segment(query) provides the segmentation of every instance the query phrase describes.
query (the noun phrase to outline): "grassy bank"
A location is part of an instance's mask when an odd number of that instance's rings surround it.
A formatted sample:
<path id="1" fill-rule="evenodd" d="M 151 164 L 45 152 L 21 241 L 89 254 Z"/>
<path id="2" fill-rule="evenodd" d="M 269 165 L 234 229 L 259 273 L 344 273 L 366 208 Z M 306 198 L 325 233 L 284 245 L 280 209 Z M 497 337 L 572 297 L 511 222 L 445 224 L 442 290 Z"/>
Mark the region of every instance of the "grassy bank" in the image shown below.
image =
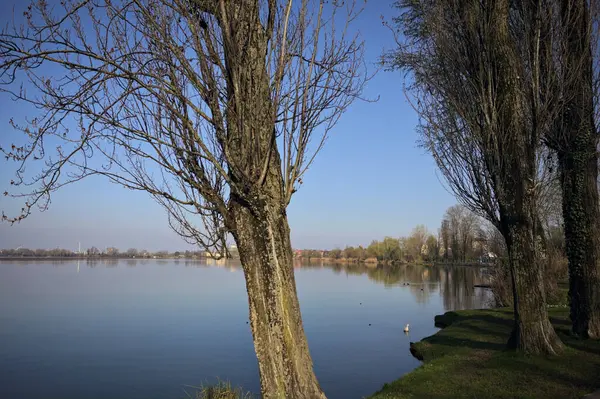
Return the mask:
<path id="1" fill-rule="evenodd" d="M 446 327 L 436 334 L 412 345 L 411 352 L 424 359 L 424 364 L 412 372 L 389 384 L 385 384 L 382 390 L 371 397 L 372 399 L 419 398 L 580 398 L 600 387 L 600 342 L 577 340 L 569 334 L 568 308 L 562 307 L 549 309 L 552 323 L 566 346 L 564 353 L 557 357 L 520 356 L 504 349 L 512 324 L 512 312 L 507 309 L 475 310 L 451 312 L 436 317 L 436 324 Z"/>
<path id="2" fill-rule="evenodd" d="M 244 391 L 240 388 L 235 388 L 228 382 L 221 381 L 215 385 L 211 385 L 196 387 L 190 386 L 186 387 L 191 391 L 185 390 L 186 398 L 184 399 L 254 399 L 253 395 Z"/>

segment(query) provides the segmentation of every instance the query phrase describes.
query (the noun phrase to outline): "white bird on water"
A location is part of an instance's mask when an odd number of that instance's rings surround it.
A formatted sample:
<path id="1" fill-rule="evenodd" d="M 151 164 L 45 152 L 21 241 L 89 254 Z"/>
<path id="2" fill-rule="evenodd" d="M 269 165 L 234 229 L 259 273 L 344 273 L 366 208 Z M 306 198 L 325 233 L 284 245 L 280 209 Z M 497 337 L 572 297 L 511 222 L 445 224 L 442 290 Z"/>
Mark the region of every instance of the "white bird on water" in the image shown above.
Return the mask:
<path id="1" fill-rule="evenodd" d="M 407 333 L 409 332 L 409 324 L 406 324 L 406 325 L 403 330 L 406 334 Z"/>

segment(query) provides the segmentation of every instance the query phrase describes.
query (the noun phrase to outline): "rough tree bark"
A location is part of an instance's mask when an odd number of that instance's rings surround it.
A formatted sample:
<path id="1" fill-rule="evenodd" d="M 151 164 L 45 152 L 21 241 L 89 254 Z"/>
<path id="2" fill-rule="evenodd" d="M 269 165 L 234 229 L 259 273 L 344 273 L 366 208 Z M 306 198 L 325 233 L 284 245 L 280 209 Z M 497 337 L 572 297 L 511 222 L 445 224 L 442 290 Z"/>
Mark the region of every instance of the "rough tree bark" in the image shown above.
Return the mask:
<path id="1" fill-rule="evenodd" d="M 264 398 L 325 398 L 316 379 L 303 327 L 294 278 L 292 249 L 289 237 L 289 228 L 285 210 L 266 195 L 249 206 L 234 202 L 232 206 L 236 227 L 234 235 L 238 247 L 245 276 L 249 301 L 251 325 L 259 367 L 262 394 Z"/>
<path id="2" fill-rule="evenodd" d="M 514 327 L 508 342 L 508 347 L 525 353 L 546 354 L 558 354 L 562 349 L 562 344 L 549 320 L 546 305 L 546 290 L 544 284 L 542 261 L 541 256 L 541 244 L 537 234 L 535 208 L 532 204 L 533 197 L 525 195 L 520 211 L 514 211 L 504 212 L 504 214 L 511 214 L 515 217 L 503 217 L 501 223 L 508 250 L 513 291 Z"/>
<path id="3" fill-rule="evenodd" d="M 593 85 L 593 71 L 590 38 L 591 33 L 590 18 L 587 2 L 583 0 L 564 0 L 561 5 L 562 21 L 566 31 L 565 57 L 568 76 L 565 87 L 567 98 L 561 122 L 551 143 L 555 143 L 561 182 L 566 251 L 569 263 L 569 286 L 570 312 L 573 333 L 585 338 L 600 338 L 600 208 L 597 184 L 598 172 L 597 135 L 594 122 Z"/>
<path id="4" fill-rule="evenodd" d="M 510 151 L 500 163 L 497 184 L 500 220 L 508 251 L 513 289 L 514 311 L 514 327 L 507 346 L 526 353 L 539 354 L 558 354 L 563 346 L 548 318 L 541 254 L 541 244 L 539 240 L 538 213 L 536 203 L 536 188 L 538 133 L 537 110 L 532 112 L 532 125 L 526 127 L 521 125 L 526 114 L 524 109 L 532 99 L 525 99 L 518 77 L 524 68 L 520 63 L 516 43 L 510 33 L 509 16 L 510 4 L 508 0 L 497 0 L 492 6 L 496 15 L 491 38 L 497 71 L 497 110 L 501 128 L 513 130 L 514 139 L 503 141 L 504 151 Z M 535 62 L 531 61 L 533 66 L 532 91 L 539 90 L 537 75 L 539 71 Z M 531 14 L 539 16 L 540 4 L 533 3 Z M 540 25 L 527 26 L 533 32 L 540 32 Z M 540 18 L 534 18 L 531 24 L 538 23 Z M 532 59 L 536 59 L 538 53 L 534 51 Z"/>
<path id="5" fill-rule="evenodd" d="M 590 128 L 586 133 L 580 134 L 574 143 L 572 151 L 559 154 L 559 163 L 563 196 L 563 208 L 566 250 L 569 263 L 569 284 L 570 314 L 573 332 L 584 338 L 600 339 L 600 209 L 598 203 L 597 178 L 597 157 L 595 153 L 590 154 L 590 147 L 594 147 L 596 141 Z"/>
<path id="6" fill-rule="evenodd" d="M 286 203 L 280 155 L 274 140 L 276 136 L 271 95 L 270 79 L 265 61 L 267 55 L 269 38 L 258 21 L 251 18 L 241 19 L 229 22 L 231 40 L 225 43 L 226 54 L 236 55 L 226 59 L 228 78 L 237 90 L 228 92 L 227 119 L 238 123 L 227 128 L 231 143 L 230 156 L 232 167 L 230 173 L 232 180 L 242 182 L 244 192 L 240 195 L 233 192 L 229 204 L 229 228 L 236 242 L 245 276 L 252 333 L 259 366 L 262 396 L 266 399 L 312 399 L 325 398 L 313 370 L 313 365 L 303 327 L 295 284 L 290 233 L 286 213 Z M 247 149 L 255 147 L 254 154 L 264 154 L 257 158 Z"/>

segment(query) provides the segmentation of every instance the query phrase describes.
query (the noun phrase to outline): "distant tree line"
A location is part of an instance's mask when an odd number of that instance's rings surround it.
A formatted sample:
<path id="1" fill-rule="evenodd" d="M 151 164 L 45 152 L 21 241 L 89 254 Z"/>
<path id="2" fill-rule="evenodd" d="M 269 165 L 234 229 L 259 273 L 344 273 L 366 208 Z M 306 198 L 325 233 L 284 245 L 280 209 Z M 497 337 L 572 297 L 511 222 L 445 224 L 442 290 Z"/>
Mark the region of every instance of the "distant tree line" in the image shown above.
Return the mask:
<path id="1" fill-rule="evenodd" d="M 0 257 L 74 257 L 77 255 L 74 251 L 59 248 L 51 249 L 39 249 L 20 248 L 16 249 L 4 249 L 0 250 Z"/>
<path id="2" fill-rule="evenodd" d="M 419 225 L 414 228 L 409 236 L 396 238 L 392 237 L 385 237 L 382 241 L 374 240 L 367 246 L 348 246 L 343 249 L 337 248 L 330 250 L 304 249 L 296 252 L 296 257 L 307 260 L 323 259 L 352 261 L 357 262 L 376 262 L 389 264 L 398 263 L 442 262 L 453 263 L 471 263 L 483 261 L 490 261 L 505 256 L 505 249 L 504 240 L 495 227 L 485 220 L 461 205 L 454 205 L 445 212 L 441 225 L 436 234 L 432 233 L 423 225 Z"/>
<path id="3" fill-rule="evenodd" d="M 61 248 L 49 249 L 31 249 L 27 248 L 5 249 L 0 250 L 0 257 L 8 258 L 21 257 L 37 258 L 54 257 L 59 257 L 63 258 L 76 257 L 109 258 L 168 258 L 205 259 L 211 257 L 204 251 L 178 251 L 170 252 L 166 250 L 162 250 L 153 252 L 143 249 L 130 248 L 123 252 L 115 247 L 110 247 L 102 249 L 93 246 L 80 252 Z M 230 248 L 228 257 L 237 259 L 238 255 L 236 248 Z"/>

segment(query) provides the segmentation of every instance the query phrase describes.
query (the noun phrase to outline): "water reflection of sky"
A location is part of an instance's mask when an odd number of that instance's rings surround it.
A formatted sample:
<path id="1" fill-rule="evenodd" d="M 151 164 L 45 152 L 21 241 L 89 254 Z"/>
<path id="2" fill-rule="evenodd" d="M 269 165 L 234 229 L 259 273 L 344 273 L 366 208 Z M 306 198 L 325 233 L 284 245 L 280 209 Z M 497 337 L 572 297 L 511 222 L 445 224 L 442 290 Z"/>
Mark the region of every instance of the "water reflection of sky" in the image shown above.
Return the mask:
<path id="1" fill-rule="evenodd" d="M 258 391 L 258 372 L 248 325 L 248 313 L 243 274 L 239 265 L 225 262 L 209 267 L 197 261 L 166 261 L 111 260 L 107 261 L 86 261 L 0 262 L 0 374 L 7 383 L 0 384 L 0 397 L 29 399 L 54 397 L 101 398 L 181 398 L 183 385 L 227 379 L 250 390 Z M 490 300 L 487 290 L 473 288 L 474 284 L 486 283 L 481 269 L 408 266 L 389 268 L 370 268 L 363 266 L 344 266 L 298 265 L 295 270 L 304 323 L 318 379 L 329 398 L 358 398 L 372 393 L 388 382 L 411 370 L 419 364 L 408 352 L 409 343 L 434 333 L 433 316 L 447 310 L 482 307 Z M 407 337 L 401 330 L 409 322 L 412 329 Z"/>

